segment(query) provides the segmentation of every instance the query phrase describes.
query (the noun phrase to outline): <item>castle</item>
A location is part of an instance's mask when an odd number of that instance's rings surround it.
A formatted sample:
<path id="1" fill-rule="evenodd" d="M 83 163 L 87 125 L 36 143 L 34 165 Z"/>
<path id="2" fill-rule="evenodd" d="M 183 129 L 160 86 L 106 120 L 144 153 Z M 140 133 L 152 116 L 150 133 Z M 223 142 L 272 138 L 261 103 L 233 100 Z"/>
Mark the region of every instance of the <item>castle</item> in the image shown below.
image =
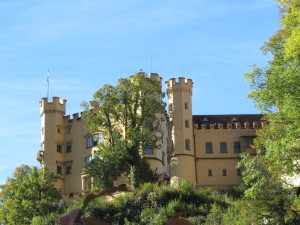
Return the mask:
<path id="1" fill-rule="evenodd" d="M 166 174 L 171 177 L 171 181 L 184 179 L 194 182 L 201 187 L 210 187 L 221 188 L 240 184 L 242 177 L 242 170 L 236 167 L 240 159 L 240 153 L 245 152 L 255 155 L 255 150 L 251 148 L 256 130 L 264 126 L 265 122 L 261 114 L 214 115 L 192 115 L 192 93 L 193 83 L 191 79 L 181 77 L 177 79 L 173 78 L 165 82 L 168 100 L 168 114 L 166 120 L 159 121 L 160 149 L 146 149 L 144 156 L 150 164 L 151 168 L 159 174 Z M 38 159 L 42 165 L 47 165 L 50 171 L 60 175 L 60 180 L 55 184 L 59 191 L 65 196 L 80 194 L 89 191 L 92 185 L 92 179 L 82 173 L 85 166 L 89 163 L 97 149 L 93 136 L 84 127 L 84 121 L 78 113 L 65 117 L 66 107 L 66 100 L 54 96 L 50 102 L 48 98 L 43 98 L 40 102 L 41 130 L 41 149 L 38 153 Z M 119 184 L 128 182 L 127 177 L 121 177 L 114 183 Z M 156 73 L 151 73 L 148 78 L 162 80 Z"/>

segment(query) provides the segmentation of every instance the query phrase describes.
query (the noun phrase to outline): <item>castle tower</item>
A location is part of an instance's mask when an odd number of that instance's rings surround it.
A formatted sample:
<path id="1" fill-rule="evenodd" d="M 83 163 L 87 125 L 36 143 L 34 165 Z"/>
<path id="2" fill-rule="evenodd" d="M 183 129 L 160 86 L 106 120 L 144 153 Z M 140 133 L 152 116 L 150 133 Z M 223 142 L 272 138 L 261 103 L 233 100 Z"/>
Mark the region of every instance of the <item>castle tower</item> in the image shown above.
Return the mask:
<path id="1" fill-rule="evenodd" d="M 194 143 L 193 132 L 192 109 L 192 80 L 181 77 L 179 77 L 177 83 L 175 77 L 166 82 L 168 99 L 168 107 L 170 118 L 170 128 L 172 143 L 172 152 L 170 170 L 170 175 L 172 181 L 184 179 L 189 181 L 196 182 L 195 171 L 195 156 Z"/>
<path id="2" fill-rule="evenodd" d="M 66 106 L 66 100 L 57 97 L 53 97 L 52 102 L 48 102 L 48 98 L 43 98 L 40 102 L 41 129 L 41 150 L 39 154 L 41 164 L 48 167 L 50 172 L 57 174 L 62 174 L 61 179 L 56 184 L 57 189 L 63 192 L 63 176 L 62 169 L 64 160 L 63 156 L 64 126 L 64 117 Z"/>

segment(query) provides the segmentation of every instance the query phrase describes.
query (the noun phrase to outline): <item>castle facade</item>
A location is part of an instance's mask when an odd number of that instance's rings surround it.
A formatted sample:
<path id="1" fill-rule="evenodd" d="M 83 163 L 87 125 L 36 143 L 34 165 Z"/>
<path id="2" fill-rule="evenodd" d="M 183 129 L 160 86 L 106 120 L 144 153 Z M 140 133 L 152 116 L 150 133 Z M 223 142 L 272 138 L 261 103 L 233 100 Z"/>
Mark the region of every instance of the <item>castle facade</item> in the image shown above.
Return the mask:
<path id="1" fill-rule="evenodd" d="M 240 153 L 245 152 L 255 155 L 255 150 L 251 148 L 256 130 L 264 126 L 265 122 L 261 114 L 214 115 L 192 115 L 192 93 L 193 83 L 191 79 L 181 77 L 177 79 L 173 78 L 166 82 L 166 86 L 168 101 L 168 114 L 166 119 L 159 122 L 160 149 L 146 149 L 143 156 L 149 163 L 152 169 L 156 170 L 158 174 L 170 176 L 172 182 L 183 179 L 195 182 L 197 186 L 221 188 L 240 184 L 242 177 L 242 170 L 236 167 L 240 159 Z M 40 102 L 41 130 L 41 149 L 38 153 L 38 159 L 42 165 L 47 165 L 50 171 L 60 175 L 56 186 L 64 196 L 79 195 L 89 191 L 92 185 L 92 180 L 82 172 L 97 150 L 93 135 L 84 128 L 85 123 L 78 113 L 71 116 L 66 116 L 66 100 L 54 96 L 51 101 L 47 98 L 43 98 Z M 115 181 L 116 185 L 129 182 L 127 177 L 121 177 Z M 148 78 L 163 80 L 155 73 L 151 73 Z"/>

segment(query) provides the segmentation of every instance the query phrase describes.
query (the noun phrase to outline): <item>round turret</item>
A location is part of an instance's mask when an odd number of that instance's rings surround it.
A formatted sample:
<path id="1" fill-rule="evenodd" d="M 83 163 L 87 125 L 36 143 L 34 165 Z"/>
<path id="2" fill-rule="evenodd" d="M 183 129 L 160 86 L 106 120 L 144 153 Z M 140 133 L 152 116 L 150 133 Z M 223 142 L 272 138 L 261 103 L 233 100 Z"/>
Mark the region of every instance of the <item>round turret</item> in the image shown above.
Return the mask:
<path id="1" fill-rule="evenodd" d="M 195 162 L 194 144 L 193 132 L 192 109 L 192 88 L 193 84 L 192 80 L 187 78 L 179 77 L 177 82 L 175 78 L 173 78 L 166 82 L 168 99 L 168 106 L 170 122 L 170 129 L 173 147 L 173 155 L 172 155 L 170 172 L 173 180 L 178 179 L 184 179 L 195 182 L 195 171 L 193 166 Z"/>

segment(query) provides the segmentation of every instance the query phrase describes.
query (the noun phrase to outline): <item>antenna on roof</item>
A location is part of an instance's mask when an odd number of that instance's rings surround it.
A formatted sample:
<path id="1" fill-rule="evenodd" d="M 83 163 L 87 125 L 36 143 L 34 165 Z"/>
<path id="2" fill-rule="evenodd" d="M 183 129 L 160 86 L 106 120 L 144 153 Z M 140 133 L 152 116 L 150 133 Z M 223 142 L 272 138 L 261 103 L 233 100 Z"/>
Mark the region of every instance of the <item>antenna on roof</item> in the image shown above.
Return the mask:
<path id="1" fill-rule="evenodd" d="M 49 79 L 50 77 L 50 73 L 49 69 L 48 69 L 46 81 L 47 91 L 47 98 L 49 98 L 49 89 L 50 83 Z"/>
<path id="2" fill-rule="evenodd" d="M 151 58 L 151 68 L 150 73 L 152 73 L 152 55 Z"/>

